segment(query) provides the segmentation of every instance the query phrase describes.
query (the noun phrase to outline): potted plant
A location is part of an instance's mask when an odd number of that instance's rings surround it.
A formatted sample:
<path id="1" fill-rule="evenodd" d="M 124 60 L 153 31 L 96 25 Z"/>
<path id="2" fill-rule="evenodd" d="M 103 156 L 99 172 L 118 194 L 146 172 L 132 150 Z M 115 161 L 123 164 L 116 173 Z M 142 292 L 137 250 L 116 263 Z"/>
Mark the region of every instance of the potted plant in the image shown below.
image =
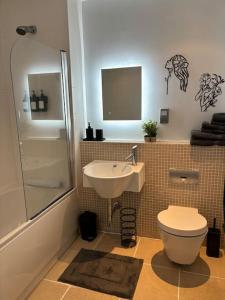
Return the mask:
<path id="1" fill-rule="evenodd" d="M 156 140 L 157 131 L 158 127 L 157 126 L 157 122 L 151 121 L 151 120 L 147 122 L 144 122 L 143 126 L 142 127 L 143 131 L 147 134 L 144 137 L 145 141 L 148 142 L 155 142 Z"/>

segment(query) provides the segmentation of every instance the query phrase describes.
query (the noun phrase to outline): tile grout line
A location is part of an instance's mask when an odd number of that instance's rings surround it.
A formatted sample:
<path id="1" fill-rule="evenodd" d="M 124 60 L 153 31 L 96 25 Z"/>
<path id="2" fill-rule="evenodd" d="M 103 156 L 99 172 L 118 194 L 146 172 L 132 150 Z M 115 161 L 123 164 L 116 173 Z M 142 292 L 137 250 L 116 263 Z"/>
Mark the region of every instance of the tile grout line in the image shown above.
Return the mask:
<path id="1" fill-rule="evenodd" d="M 103 238 L 105 234 L 103 231 L 102 234 L 98 241 L 96 243 L 94 247 L 93 246 L 93 250 L 96 250 L 99 244 Z"/>
<path id="2" fill-rule="evenodd" d="M 136 257 L 136 254 L 141 240 L 141 237 L 140 237 L 136 246 L 136 248 L 134 252 L 133 257 Z"/>
<path id="3" fill-rule="evenodd" d="M 144 264 L 150 266 L 154 266 L 158 268 L 161 268 L 169 270 L 181 270 L 179 268 L 175 268 L 166 266 L 153 264 L 144 262 Z"/>
<path id="4" fill-rule="evenodd" d="M 45 278 L 42 280 L 50 282 L 55 283 L 69 287 L 71 287 L 71 285 L 66 283 L 61 282 L 56 280 L 52 280 L 47 278 Z"/>
<path id="5" fill-rule="evenodd" d="M 180 299 L 180 281 L 181 275 L 181 271 L 179 268 L 178 279 L 178 300 Z"/>
<path id="6" fill-rule="evenodd" d="M 69 290 L 70 290 L 71 286 L 68 286 L 65 292 L 62 296 L 60 300 L 63 300 Z"/>
<path id="7" fill-rule="evenodd" d="M 181 272 L 185 273 L 190 274 L 201 276 L 212 278 L 225 280 L 225 278 L 224 277 L 220 277 L 212 275 L 208 275 L 200 273 L 188 271 L 181 270 Z"/>

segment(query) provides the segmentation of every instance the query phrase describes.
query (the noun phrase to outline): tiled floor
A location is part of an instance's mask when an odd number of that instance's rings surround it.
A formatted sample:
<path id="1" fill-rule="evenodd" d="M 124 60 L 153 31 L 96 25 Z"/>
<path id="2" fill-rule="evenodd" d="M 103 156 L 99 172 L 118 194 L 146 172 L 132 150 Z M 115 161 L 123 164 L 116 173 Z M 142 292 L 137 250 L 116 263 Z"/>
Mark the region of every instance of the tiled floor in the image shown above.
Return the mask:
<path id="1" fill-rule="evenodd" d="M 84 241 L 78 238 L 66 253 L 58 261 L 49 272 L 46 277 L 31 294 L 28 300 L 109 300 L 115 299 L 120 300 L 117 297 L 58 282 L 59 277 L 81 248 L 86 248 L 100 250 L 117 254 L 131 256 L 144 259 L 144 263 L 133 300 L 221 300 L 225 299 L 225 257 L 222 252 L 220 258 L 210 258 L 206 256 L 204 247 L 201 248 L 201 252 L 195 263 L 191 266 L 181 267 L 169 261 L 163 251 L 162 241 L 154 239 L 139 237 L 136 248 L 125 249 L 120 246 L 120 235 L 101 233 L 95 241 L 90 243 Z"/>

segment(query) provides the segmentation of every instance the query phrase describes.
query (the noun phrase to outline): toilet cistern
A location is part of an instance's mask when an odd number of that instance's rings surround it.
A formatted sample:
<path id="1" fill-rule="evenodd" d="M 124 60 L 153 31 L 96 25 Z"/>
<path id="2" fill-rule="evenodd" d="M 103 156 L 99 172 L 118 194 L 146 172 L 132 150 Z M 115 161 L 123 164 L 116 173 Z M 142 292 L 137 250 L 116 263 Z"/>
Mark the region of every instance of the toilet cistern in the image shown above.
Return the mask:
<path id="1" fill-rule="evenodd" d="M 127 161 L 131 160 L 132 164 L 133 165 L 137 165 L 137 145 L 134 145 L 131 150 L 131 152 L 125 159 L 125 161 Z"/>

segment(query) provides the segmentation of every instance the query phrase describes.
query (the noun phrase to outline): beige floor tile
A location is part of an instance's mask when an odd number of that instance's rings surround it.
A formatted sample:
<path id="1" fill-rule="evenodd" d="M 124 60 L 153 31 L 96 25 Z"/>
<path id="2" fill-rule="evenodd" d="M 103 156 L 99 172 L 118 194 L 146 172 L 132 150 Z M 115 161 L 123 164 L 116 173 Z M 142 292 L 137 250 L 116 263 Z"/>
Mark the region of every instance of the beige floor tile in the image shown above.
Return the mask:
<path id="1" fill-rule="evenodd" d="M 202 247 L 200 251 L 200 255 L 199 256 L 196 260 L 193 265 L 189 266 L 185 266 L 181 269 L 184 270 L 188 272 L 190 272 L 207 275 L 223 278 L 225 278 L 225 256 L 223 251 L 221 249 L 221 257 L 217 258 L 208 257 L 206 254 L 206 248 Z M 225 295 L 224 298 L 225 300 Z"/>
<path id="2" fill-rule="evenodd" d="M 117 297 L 101 293 L 95 292 L 95 291 L 82 288 L 78 287 L 71 287 L 68 291 L 63 299 L 64 300 L 114 300 L 118 299 Z"/>
<path id="3" fill-rule="evenodd" d="M 50 270 L 47 274 L 45 278 L 48 279 L 52 280 L 56 280 L 57 281 L 60 276 L 72 261 L 75 256 L 76 256 L 79 251 L 80 250 L 73 249 L 69 249 L 62 257 L 58 259 L 58 260 L 55 264 Z"/>
<path id="4" fill-rule="evenodd" d="M 124 248 L 121 246 L 121 242 L 120 235 L 118 234 L 111 234 L 105 233 L 103 237 L 99 243 L 96 249 L 96 250 L 114 253 L 115 254 L 129 256 L 133 256 L 136 250 L 137 244 L 135 247 L 129 248 Z"/>
<path id="5" fill-rule="evenodd" d="M 144 262 L 152 265 L 176 269 L 180 266 L 170 261 L 166 255 L 163 249 L 163 244 L 161 240 L 146 238 L 140 238 L 140 240 L 138 248 L 135 257 L 144 259 Z"/>
<path id="6" fill-rule="evenodd" d="M 65 253 L 62 257 L 60 257 L 53 267 L 51 269 L 47 274 L 45 278 L 48 279 L 53 280 L 57 280 L 78 253 L 79 252 L 81 248 L 92 249 L 94 248 L 102 237 L 102 233 L 100 233 L 96 239 L 92 242 L 88 242 L 81 239 L 81 237 L 78 237 L 71 246 Z"/>
<path id="7" fill-rule="evenodd" d="M 191 273 L 181 272 L 180 283 L 180 295 L 179 299 L 182 300 L 221 300 L 225 299 L 225 279 L 211 278 L 213 277 L 209 278 L 208 276 L 192 274 Z"/>
<path id="8" fill-rule="evenodd" d="M 103 233 L 99 233 L 97 237 L 94 241 L 90 242 L 83 240 L 82 239 L 80 236 L 77 238 L 71 246 L 70 249 L 80 250 L 81 248 L 90 249 L 94 249 L 101 239 L 102 239 Z"/>
<path id="9" fill-rule="evenodd" d="M 28 300 L 61 300 L 62 297 L 68 288 L 68 286 L 60 283 L 52 282 L 44 280 L 43 280 L 37 287 L 30 296 L 29 298 L 28 296 Z"/>
<path id="10" fill-rule="evenodd" d="M 150 265 L 143 265 L 142 271 L 136 288 L 135 294 L 133 299 L 136 300 L 173 300 L 177 299 L 178 295 L 178 275 L 179 271 L 174 269 L 169 269 L 158 267 L 153 267 Z"/>

